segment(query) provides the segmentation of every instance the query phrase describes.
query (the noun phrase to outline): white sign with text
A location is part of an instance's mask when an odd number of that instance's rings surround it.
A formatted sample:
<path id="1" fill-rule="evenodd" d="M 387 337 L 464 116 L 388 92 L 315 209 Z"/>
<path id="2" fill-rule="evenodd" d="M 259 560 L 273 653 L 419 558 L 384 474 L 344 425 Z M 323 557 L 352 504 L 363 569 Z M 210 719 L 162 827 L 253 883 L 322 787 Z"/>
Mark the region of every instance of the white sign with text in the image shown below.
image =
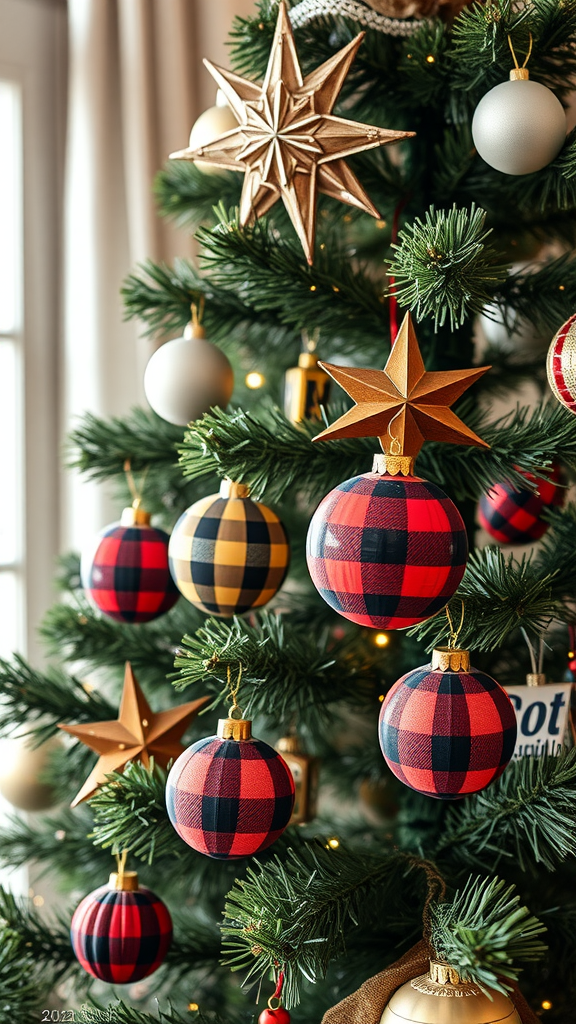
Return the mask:
<path id="1" fill-rule="evenodd" d="M 505 688 L 515 709 L 518 729 L 514 759 L 524 756 L 535 756 L 558 753 L 565 743 L 568 721 L 572 683 L 552 683 L 542 686 L 509 686 Z"/>

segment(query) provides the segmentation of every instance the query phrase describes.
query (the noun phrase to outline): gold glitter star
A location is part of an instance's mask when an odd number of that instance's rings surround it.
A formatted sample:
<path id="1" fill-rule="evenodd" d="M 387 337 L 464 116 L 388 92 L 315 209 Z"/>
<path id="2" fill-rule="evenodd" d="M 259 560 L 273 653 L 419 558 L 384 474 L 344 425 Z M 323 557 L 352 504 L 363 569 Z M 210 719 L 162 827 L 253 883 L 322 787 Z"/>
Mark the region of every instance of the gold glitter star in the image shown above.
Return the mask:
<path id="1" fill-rule="evenodd" d="M 266 76 L 261 86 L 204 60 L 206 66 L 224 93 L 240 125 L 198 149 L 187 149 L 171 154 L 171 159 L 185 159 L 245 172 L 240 208 L 240 224 L 244 225 L 266 213 L 278 199 L 282 198 L 305 252 L 309 264 L 313 263 L 317 192 L 321 192 L 364 211 L 377 218 L 379 214 L 354 174 L 346 164 L 345 157 L 413 136 L 413 132 L 393 131 L 333 116 L 332 111 L 341 88 L 363 38 L 364 32 L 309 75 L 303 78 L 285 3 L 281 2 Z"/>
<path id="2" fill-rule="evenodd" d="M 407 312 L 384 370 L 336 366 L 322 362 L 318 364 L 355 400 L 356 405 L 314 438 L 315 441 L 349 437 L 378 437 L 386 454 L 416 457 L 426 439 L 463 445 L 490 446 L 468 428 L 449 406 L 491 367 L 484 367 L 465 370 L 427 372 L 425 368 L 410 315 Z"/>

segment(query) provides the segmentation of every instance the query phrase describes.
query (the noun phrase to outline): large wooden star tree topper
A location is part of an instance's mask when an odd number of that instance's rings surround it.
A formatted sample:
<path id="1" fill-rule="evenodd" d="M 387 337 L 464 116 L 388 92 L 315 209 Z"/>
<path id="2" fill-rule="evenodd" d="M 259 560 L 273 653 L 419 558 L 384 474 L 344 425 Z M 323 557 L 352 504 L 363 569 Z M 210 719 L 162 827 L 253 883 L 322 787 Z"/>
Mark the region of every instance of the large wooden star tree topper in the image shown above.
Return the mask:
<path id="1" fill-rule="evenodd" d="M 416 457 L 426 439 L 463 445 L 490 447 L 466 425 L 449 407 L 491 367 L 484 367 L 467 370 L 427 372 L 425 368 L 410 315 L 407 312 L 384 370 L 337 366 L 322 362 L 318 364 L 354 399 L 355 406 L 315 437 L 315 441 L 351 437 L 378 437 L 384 452 L 389 455 Z"/>
<path id="2" fill-rule="evenodd" d="M 161 767 L 166 767 L 170 760 L 177 758 L 185 749 L 179 740 L 191 721 L 210 698 L 204 697 L 168 710 L 156 713 L 152 712 L 132 670 L 130 663 L 126 663 L 124 684 L 118 720 L 102 721 L 80 725 L 60 725 L 59 728 L 69 733 L 98 753 L 100 757 L 93 770 L 72 803 L 72 807 L 89 798 L 106 780 L 107 775 L 121 770 L 130 761 L 138 761 L 148 768 L 151 756 Z"/>
<path id="3" fill-rule="evenodd" d="M 363 38 L 364 32 L 309 75 L 303 78 L 285 3 L 281 2 L 266 76 L 261 86 L 203 60 L 225 96 L 240 125 L 200 148 L 184 150 L 171 154 L 171 159 L 186 159 L 245 172 L 240 208 L 240 223 L 244 225 L 266 213 L 278 199 L 282 198 L 305 252 L 309 265 L 313 262 L 317 192 L 321 192 L 378 217 L 378 212 L 345 161 L 345 157 L 413 136 L 413 132 L 393 131 L 333 116 L 332 111 L 343 83 Z"/>

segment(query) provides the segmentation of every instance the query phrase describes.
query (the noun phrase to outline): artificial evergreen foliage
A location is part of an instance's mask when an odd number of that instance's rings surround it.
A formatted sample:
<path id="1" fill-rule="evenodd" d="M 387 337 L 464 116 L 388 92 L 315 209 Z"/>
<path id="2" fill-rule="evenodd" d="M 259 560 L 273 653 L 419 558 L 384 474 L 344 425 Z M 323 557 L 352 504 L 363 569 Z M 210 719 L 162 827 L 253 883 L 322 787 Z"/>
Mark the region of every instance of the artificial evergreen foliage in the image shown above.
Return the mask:
<path id="1" fill-rule="evenodd" d="M 66 807 L 95 761 L 88 749 L 70 742 L 55 755 L 48 774 L 63 804 L 35 821 L 14 816 L 1 824 L 0 864 L 51 872 L 63 889 L 59 920 L 48 922 L 26 903 L 0 892 L 0 1005 L 13 1021 L 35 1022 L 56 991 L 83 1024 L 253 1024 L 283 970 L 285 999 L 295 1024 L 319 1024 L 324 1012 L 418 942 L 427 921 L 435 950 L 481 986 L 505 989 L 515 978 L 544 1024 L 571 1024 L 576 996 L 576 751 L 514 760 L 491 787 L 447 806 L 406 789 L 388 771 L 377 744 L 377 718 L 385 693 L 401 675 L 426 662 L 432 646 L 447 644 L 452 628 L 444 612 L 406 632 L 376 636 L 334 615 L 311 585 L 303 555 L 308 524 L 319 500 L 341 481 L 369 471 L 377 441 L 363 438 L 315 444 L 314 437 L 347 409 L 345 396 L 334 393 L 320 420 L 291 424 L 282 410 L 284 372 L 297 364 L 304 332 L 317 333 L 320 359 L 382 368 L 402 315 L 410 309 L 427 371 L 493 366 L 454 411 L 491 446 L 485 449 L 426 442 L 415 472 L 446 490 L 462 512 L 473 551 L 449 612 L 475 665 L 504 684 L 522 684 L 541 654 L 549 679 L 564 679 L 576 597 L 576 503 L 546 512 L 550 527 L 536 548 L 511 554 L 492 545 L 475 547 L 475 504 L 491 485 L 506 480 L 526 488 L 526 473 L 546 476 L 560 462 L 570 486 L 576 470 L 576 418 L 549 397 L 544 370 L 546 343 L 576 308 L 576 129 L 569 134 L 557 159 L 535 174 L 511 178 L 488 167 L 474 151 L 470 128 L 475 106 L 486 92 L 509 77 L 511 35 L 517 55 L 526 55 L 531 37 L 530 76 L 566 100 L 576 71 L 576 0 L 488 0 L 466 7 L 453 23 L 433 18 L 414 23 L 405 37 L 368 29 L 334 111 L 339 116 L 417 134 L 401 146 L 353 156 L 349 162 L 380 214 L 379 220 L 320 196 L 314 264 L 308 267 L 282 203 L 250 227 L 239 227 L 240 174 L 206 174 L 192 163 L 168 162 L 154 183 L 160 214 L 196 233 L 198 260 L 136 266 L 121 286 L 126 314 L 157 340 L 181 336 L 193 303 L 202 305 L 205 333 L 232 360 L 236 383 L 232 403 L 180 429 L 141 408 L 107 420 L 86 413 L 68 437 L 66 463 L 88 479 L 112 482 L 120 509 L 130 501 L 124 466 L 144 479 L 143 506 L 169 531 L 183 511 L 230 477 L 277 511 L 291 536 L 292 562 L 286 584 L 266 610 L 230 619 L 205 616 L 182 598 L 162 619 L 135 627 L 105 619 L 90 606 L 81 591 L 78 553 L 65 554 L 56 573 L 62 600 L 47 614 L 40 631 L 52 664 L 42 673 L 18 656 L 0 662 L 0 735 L 25 724 L 38 742 L 57 733 L 58 724 L 116 719 L 125 661 L 129 659 L 155 712 L 208 694 L 211 703 L 193 722 L 186 743 L 215 734 L 217 718 L 226 716 L 229 680 L 255 734 L 271 744 L 295 731 L 307 752 L 321 757 L 320 814 L 304 826 L 291 826 L 263 855 L 231 863 L 204 858 L 181 841 L 166 815 L 164 769 L 132 762 L 73 812 Z M 140 992 L 95 990 L 74 960 L 66 931 L 75 905 L 114 869 L 113 855 L 127 849 L 143 883 L 159 893 L 175 919 L 175 941 L 165 963 Z M 252 16 L 235 20 L 228 53 L 235 72 L 260 81 L 267 66 L 277 13 L 275 0 L 258 0 Z M 303 72 L 307 74 L 353 39 L 363 27 L 347 17 L 325 14 L 294 32 Z M 474 342 L 480 311 L 521 332 L 533 324 L 542 336 L 541 350 L 489 346 L 481 357 Z M 265 380 L 252 392 L 245 376 L 256 369 Z"/>

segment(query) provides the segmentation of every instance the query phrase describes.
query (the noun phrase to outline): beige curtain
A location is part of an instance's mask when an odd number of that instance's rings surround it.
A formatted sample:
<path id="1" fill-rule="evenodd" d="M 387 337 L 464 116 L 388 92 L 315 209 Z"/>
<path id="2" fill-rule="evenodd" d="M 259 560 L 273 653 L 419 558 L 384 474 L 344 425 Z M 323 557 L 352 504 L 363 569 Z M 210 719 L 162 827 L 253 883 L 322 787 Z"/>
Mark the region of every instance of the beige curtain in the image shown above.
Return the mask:
<path id="1" fill-rule="evenodd" d="M 69 100 L 65 204 L 64 343 L 62 388 L 65 432 L 86 409 L 104 416 L 125 414 L 133 404 L 143 403 L 142 377 L 152 344 L 139 336 L 137 324 L 125 324 L 119 291 L 123 278 L 143 258 L 172 261 L 175 255 L 191 255 L 189 237 L 158 217 L 151 192 L 153 177 L 172 151 L 185 145 L 194 119 L 215 100 L 215 87 L 200 63 L 203 55 L 226 64 L 225 38 L 234 14 L 250 12 L 253 0 L 69 0 Z M 106 501 L 104 492 L 68 473 L 64 483 L 62 545 L 80 548 L 96 530 L 115 517 L 119 510 Z"/>

